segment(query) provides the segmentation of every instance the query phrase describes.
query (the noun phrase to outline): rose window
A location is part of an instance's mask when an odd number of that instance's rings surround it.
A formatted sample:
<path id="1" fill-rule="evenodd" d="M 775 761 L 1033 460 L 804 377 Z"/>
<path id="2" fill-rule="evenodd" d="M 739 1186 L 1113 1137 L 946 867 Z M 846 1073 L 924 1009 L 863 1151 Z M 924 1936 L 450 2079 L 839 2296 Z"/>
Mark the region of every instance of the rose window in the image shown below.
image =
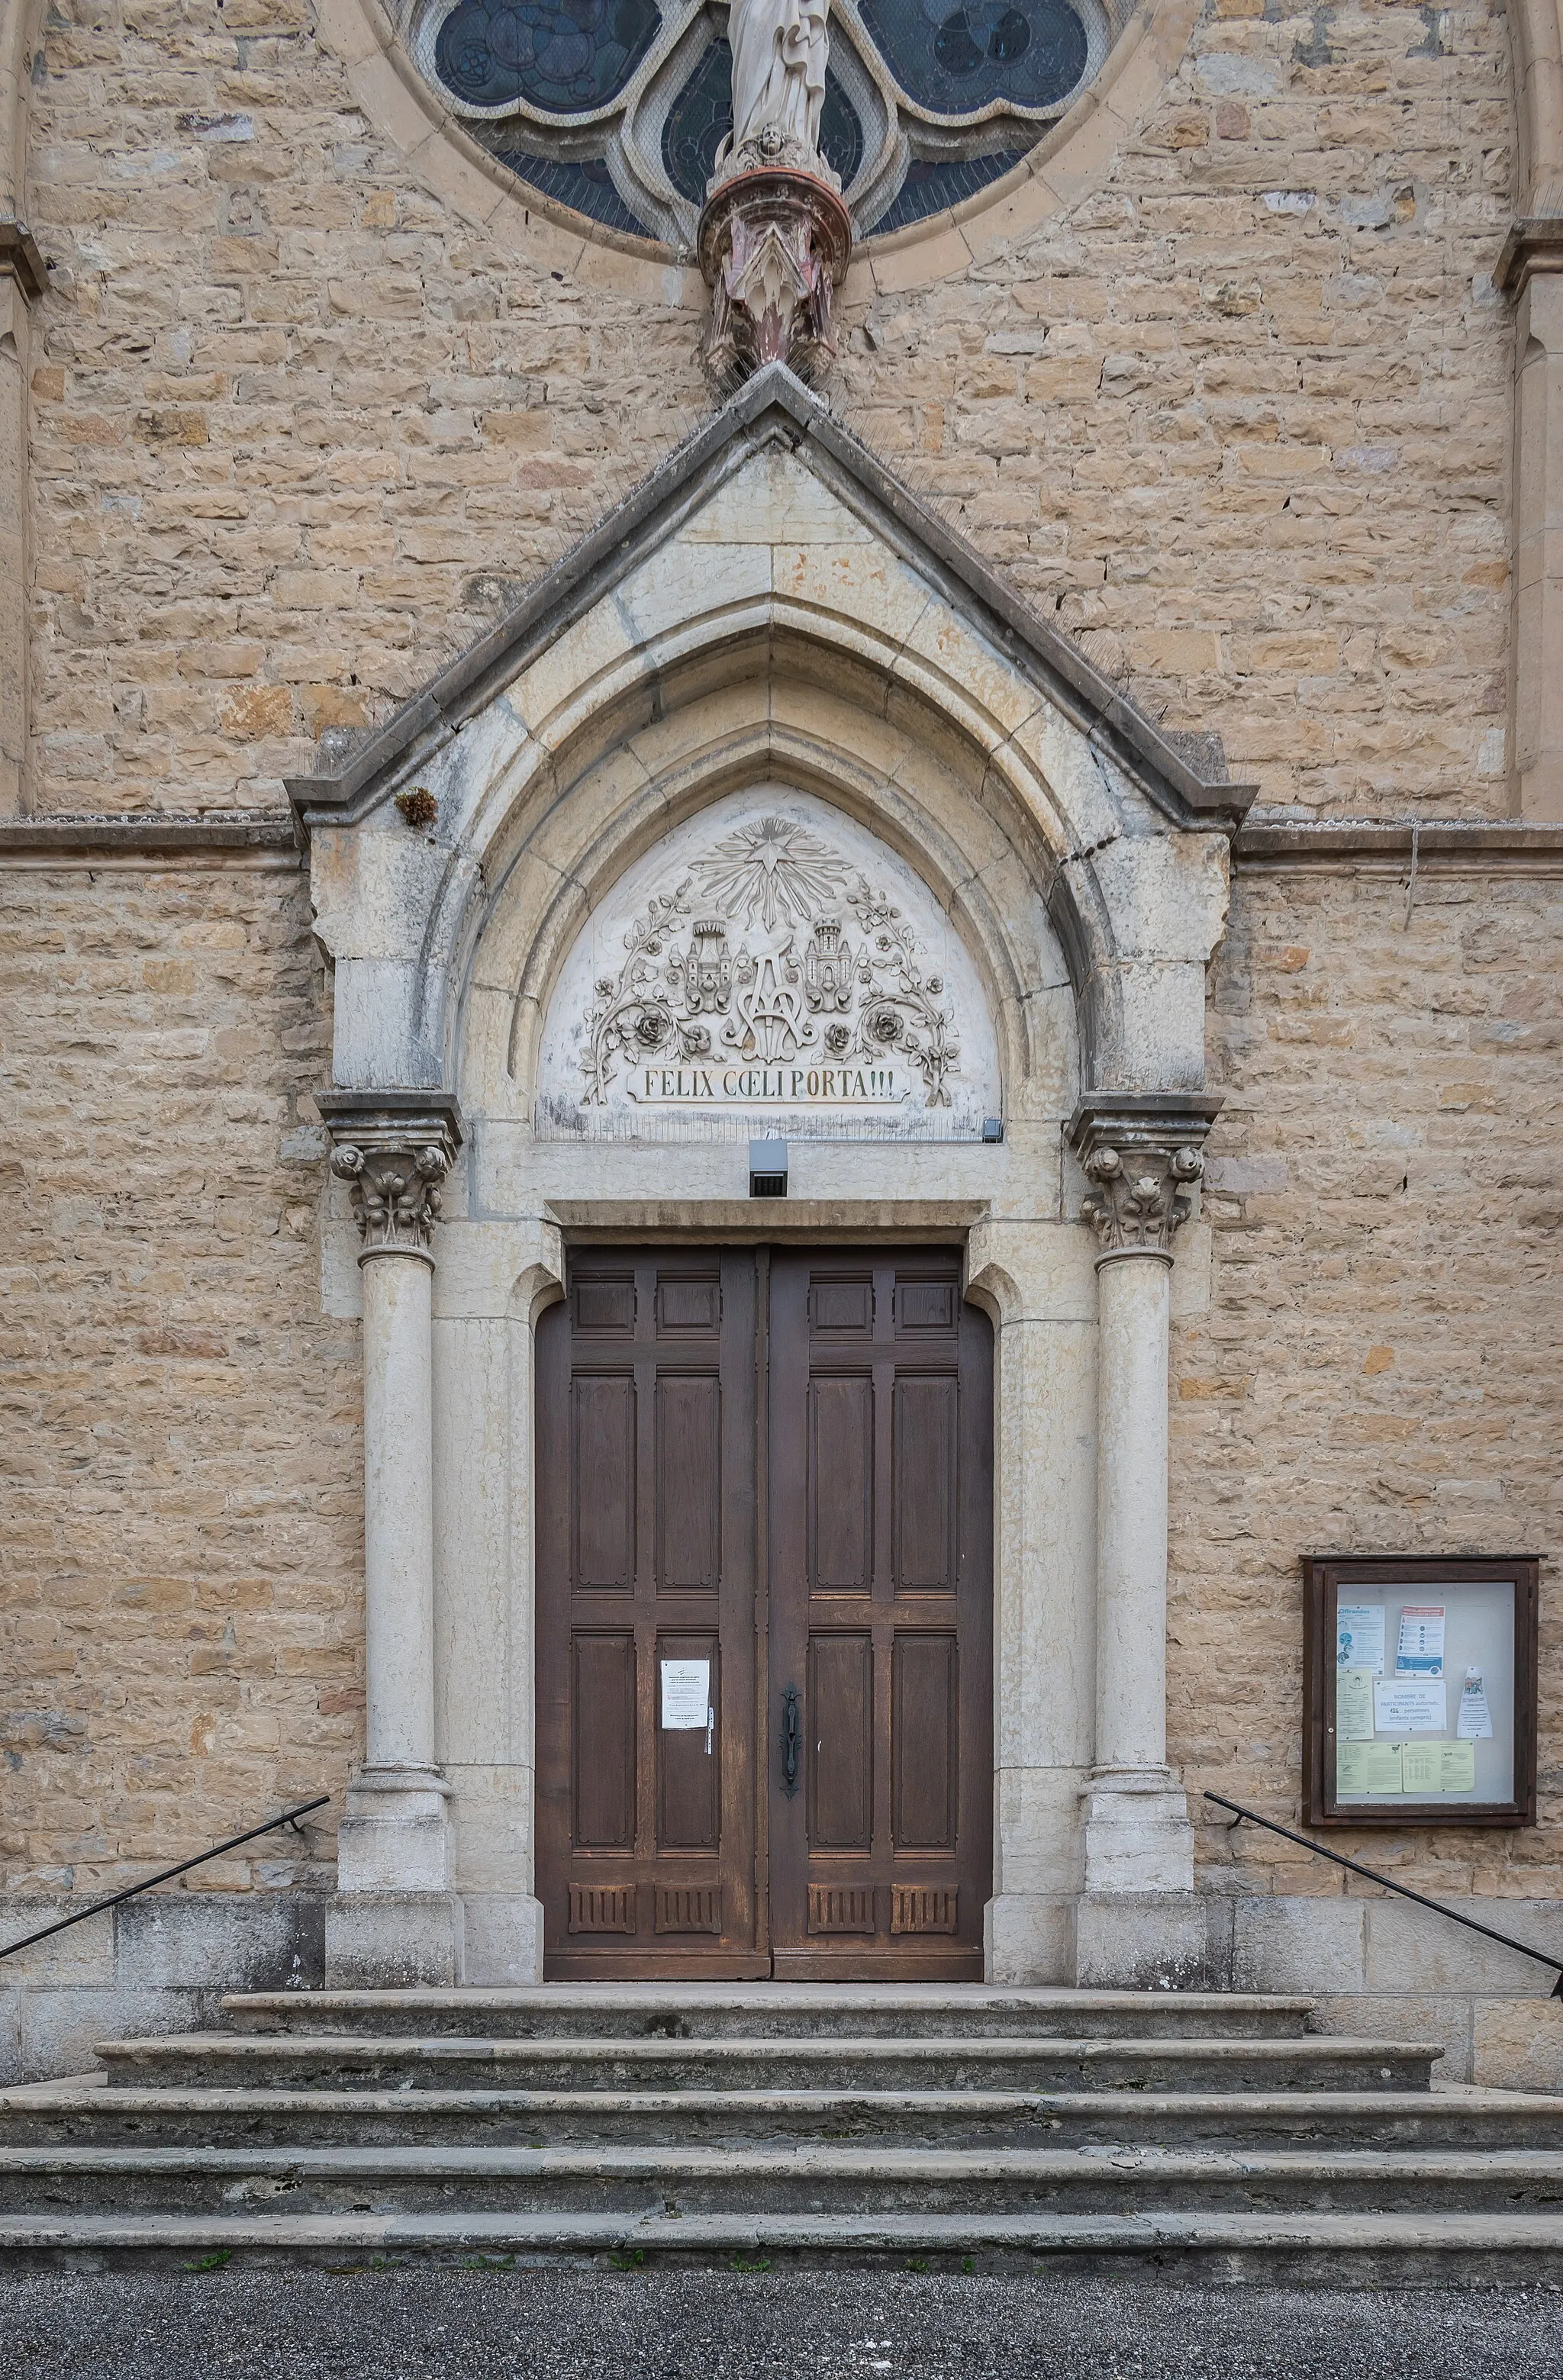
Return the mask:
<path id="1" fill-rule="evenodd" d="M 610 229 L 689 250 L 718 147 L 732 128 L 727 9 L 714 0 L 408 0 L 407 36 L 414 60 L 453 116 L 520 183 Z M 1128 0 L 832 0 L 829 68 L 819 145 L 840 180 L 859 237 L 898 230 L 959 204 L 1015 166 L 1097 73 L 1129 12 Z"/>

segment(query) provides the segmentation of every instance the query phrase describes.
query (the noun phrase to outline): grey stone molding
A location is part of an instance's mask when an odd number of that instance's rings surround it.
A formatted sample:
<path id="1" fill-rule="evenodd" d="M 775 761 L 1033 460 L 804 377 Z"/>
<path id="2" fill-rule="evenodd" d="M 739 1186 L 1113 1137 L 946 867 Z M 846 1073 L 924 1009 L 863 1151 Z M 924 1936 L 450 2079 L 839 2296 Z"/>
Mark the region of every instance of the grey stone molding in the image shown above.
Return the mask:
<path id="1" fill-rule="evenodd" d="M 1203 1144 L 1223 1102 L 1218 1094 L 1097 1094 L 1081 1099 L 1066 1129 L 1093 1188 L 1082 1202 L 1082 1218 L 1093 1225 L 1105 1255 L 1138 1252 L 1170 1257 L 1174 1234 L 1191 1213 L 1194 1189 L 1203 1173 Z"/>
<path id="2" fill-rule="evenodd" d="M 28 864 L 90 859 L 98 863 L 144 856 L 263 855 L 275 864 L 302 865 L 304 856 L 291 815 L 275 810 L 220 814 L 146 813 L 57 813 L 46 817 L 26 816 L 0 820 L 0 865 L 18 861 Z"/>
<path id="3" fill-rule="evenodd" d="M 47 263 L 28 226 L 16 216 L 0 216 L 0 270 L 13 279 L 30 304 L 43 295 L 49 285 Z"/>
<path id="4" fill-rule="evenodd" d="M 332 1140 L 331 1172 L 348 1184 L 365 1255 L 390 1253 L 427 1255 L 442 1206 L 442 1185 L 462 1143 L 463 1131 L 458 1101 L 445 1093 L 350 1092 L 318 1093 L 315 1101 Z"/>
<path id="5" fill-rule="evenodd" d="M 1494 273 L 1494 285 L 1501 293 L 1517 298 L 1533 273 L 1563 272 L 1563 213 L 1548 212 L 1527 215 L 1513 222 L 1507 235 Z"/>
<path id="6" fill-rule="evenodd" d="M 1278 866 L 1344 861 L 1379 862 L 1398 870 L 1410 862 L 1414 847 L 1419 866 L 1495 868 L 1550 874 L 1563 867 L 1563 824 L 1527 821 L 1517 819 L 1286 819 L 1249 815 L 1232 842 L 1232 857 L 1238 864 Z"/>
<path id="7" fill-rule="evenodd" d="M 402 787 L 458 728 L 593 604 L 602 593 L 755 451 L 776 439 L 809 454 L 811 465 L 853 510 L 873 506 L 885 530 L 1020 670 L 1025 671 L 1068 718 L 1133 777 L 1158 808 L 1178 825 L 1231 833 L 1255 796 L 1256 784 L 1229 781 L 1214 735 L 1173 735 L 1158 726 L 1068 638 L 1033 612 L 992 565 L 887 470 L 782 363 L 758 370 L 711 419 L 617 505 L 495 625 L 353 751 L 341 771 L 288 778 L 284 783 L 306 834 L 314 823 L 351 823 Z"/>

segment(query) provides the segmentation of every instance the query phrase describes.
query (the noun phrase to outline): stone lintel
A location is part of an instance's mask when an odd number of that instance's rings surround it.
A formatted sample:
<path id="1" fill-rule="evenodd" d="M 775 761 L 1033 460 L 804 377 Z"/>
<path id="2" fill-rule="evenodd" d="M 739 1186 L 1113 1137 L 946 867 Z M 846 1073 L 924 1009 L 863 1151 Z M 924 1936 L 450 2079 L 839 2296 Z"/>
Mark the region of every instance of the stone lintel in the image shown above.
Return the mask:
<path id="1" fill-rule="evenodd" d="M 803 1199 L 788 1197 L 786 1201 L 715 1198 L 629 1200 L 551 1198 L 546 1212 L 571 1241 L 631 1242 L 690 1238 L 742 1244 L 818 1239 L 963 1244 L 975 1227 L 990 1219 L 988 1200 L 959 1200 L 836 1198 Z"/>
<path id="2" fill-rule="evenodd" d="M 14 280 L 30 304 L 43 295 L 49 286 L 47 264 L 29 227 L 17 217 L 4 216 L 0 218 L 0 271 Z"/>

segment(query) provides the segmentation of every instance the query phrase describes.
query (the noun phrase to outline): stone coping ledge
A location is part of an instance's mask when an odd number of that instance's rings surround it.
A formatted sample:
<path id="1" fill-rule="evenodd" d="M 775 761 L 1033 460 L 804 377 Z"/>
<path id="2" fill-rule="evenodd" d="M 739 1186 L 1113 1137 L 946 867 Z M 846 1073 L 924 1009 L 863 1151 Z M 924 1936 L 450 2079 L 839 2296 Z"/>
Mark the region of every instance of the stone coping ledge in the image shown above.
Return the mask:
<path id="1" fill-rule="evenodd" d="M 0 820 L 0 862 L 95 859 L 177 855 L 185 856 L 263 855 L 297 868 L 304 859 L 291 816 L 286 812 L 219 813 L 67 813 Z"/>
<path id="2" fill-rule="evenodd" d="M 1262 819 L 1249 817 L 1232 841 L 1233 859 L 1239 863 L 1288 863 L 1337 860 L 1386 860 L 1399 866 L 1410 861 L 1414 848 L 1419 867 L 1433 862 L 1472 864 L 1537 865 L 1547 873 L 1563 866 L 1563 823 L 1493 819 L 1475 820 Z"/>
<path id="3" fill-rule="evenodd" d="M 550 1200 L 546 1213 L 571 1239 L 647 1240 L 686 1237 L 746 1242 L 776 1242 L 825 1235 L 906 1241 L 963 1241 L 971 1230 L 990 1218 L 987 1201 L 766 1198 L 698 1200 Z"/>

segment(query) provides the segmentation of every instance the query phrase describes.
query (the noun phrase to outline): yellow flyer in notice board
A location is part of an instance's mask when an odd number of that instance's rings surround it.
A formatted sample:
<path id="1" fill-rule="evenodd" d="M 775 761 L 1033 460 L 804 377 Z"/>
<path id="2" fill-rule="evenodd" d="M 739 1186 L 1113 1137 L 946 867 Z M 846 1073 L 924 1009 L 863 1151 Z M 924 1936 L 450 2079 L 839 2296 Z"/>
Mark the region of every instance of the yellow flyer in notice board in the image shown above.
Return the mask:
<path id="1" fill-rule="evenodd" d="M 1402 1767 L 1402 1789 L 1405 1792 L 1426 1796 L 1441 1791 L 1441 1754 L 1447 1747 L 1437 1742 L 1408 1744 L 1404 1748 Z"/>
<path id="2" fill-rule="evenodd" d="M 1337 1741 L 1337 1793 L 1396 1793 L 1404 1791 L 1402 1745 L 1345 1742 Z"/>
<path id="3" fill-rule="evenodd" d="M 1474 1790 L 1474 1744 L 1459 1742 L 1409 1743 L 1404 1747 L 1402 1768 L 1404 1791 L 1423 1796 Z"/>

